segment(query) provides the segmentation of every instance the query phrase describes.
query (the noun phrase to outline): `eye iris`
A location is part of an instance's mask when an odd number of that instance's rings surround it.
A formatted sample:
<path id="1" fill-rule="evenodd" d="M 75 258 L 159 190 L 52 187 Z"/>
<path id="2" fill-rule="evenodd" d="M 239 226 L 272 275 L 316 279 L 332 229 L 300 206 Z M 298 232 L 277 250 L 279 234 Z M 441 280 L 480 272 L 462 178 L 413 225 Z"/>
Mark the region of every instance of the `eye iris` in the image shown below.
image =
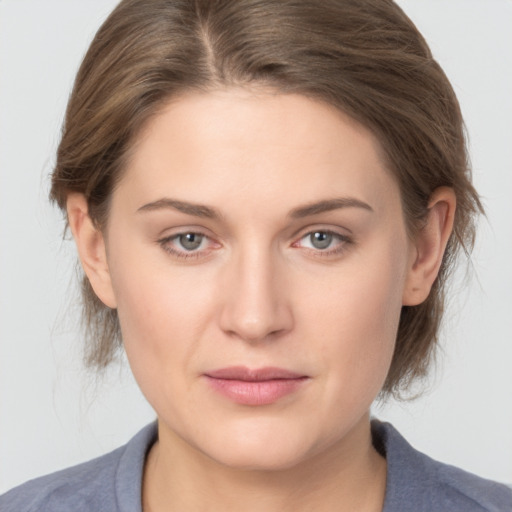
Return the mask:
<path id="1" fill-rule="evenodd" d="M 312 246 L 318 249 L 325 249 L 329 247 L 332 242 L 333 236 L 332 234 L 324 232 L 315 232 L 310 235 L 310 239 Z"/>
<path id="2" fill-rule="evenodd" d="M 201 244 L 203 239 L 203 235 L 198 234 L 194 233 L 188 233 L 179 236 L 179 242 L 182 247 L 187 250 L 194 250 L 198 248 Z"/>

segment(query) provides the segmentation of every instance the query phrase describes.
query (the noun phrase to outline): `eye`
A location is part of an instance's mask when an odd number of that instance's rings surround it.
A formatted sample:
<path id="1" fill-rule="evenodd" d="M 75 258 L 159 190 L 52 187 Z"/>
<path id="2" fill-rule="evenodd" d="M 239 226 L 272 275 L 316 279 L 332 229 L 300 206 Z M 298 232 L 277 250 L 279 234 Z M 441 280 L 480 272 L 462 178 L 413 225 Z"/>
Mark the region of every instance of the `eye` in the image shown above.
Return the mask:
<path id="1" fill-rule="evenodd" d="M 219 245 L 204 234 L 192 231 L 190 232 L 184 232 L 172 235 L 159 240 L 158 241 L 159 245 L 168 253 L 178 258 L 197 258 L 209 255 L 211 249 L 217 248 Z"/>
<path id="2" fill-rule="evenodd" d="M 187 251 L 194 251 L 200 248 L 204 240 L 205 236 L 197 233 L 187 233 L 185 234 L 181 234 L 176 236 L 176 242 L 183 248 Z"/>
<path id="3" fill-rule="evenodd" d="M 327 255 L 336 254 L 340 252 L 345 248 L 346 244 L 350 243 L 350 239 L 345 235 L 328 230 L 316 230 L 307 233 L 294 244 L 295 247 L 299 247 L 314 251 L 323 255 Z"/>
<path id="4" fill-rule="evenodd" d="M 306 237 L 311 246 L 317 249 L 323 250 L 329 248 L 333 242 L 334 236 L 333 234 L 328 232 L 322 231 L 317 231 L 310 234 Z"/>

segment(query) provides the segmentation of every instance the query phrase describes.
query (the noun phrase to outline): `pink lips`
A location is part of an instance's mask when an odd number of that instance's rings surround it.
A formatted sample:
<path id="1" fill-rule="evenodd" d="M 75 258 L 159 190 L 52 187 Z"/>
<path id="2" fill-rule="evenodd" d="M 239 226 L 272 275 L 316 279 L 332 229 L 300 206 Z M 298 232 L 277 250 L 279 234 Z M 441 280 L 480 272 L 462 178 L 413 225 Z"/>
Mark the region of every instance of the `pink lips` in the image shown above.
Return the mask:
<path id="1" fill-rule="evenodd" d="M 215 370 L 205 374 L 209 384 L 213 389 L 236 403 L 246 405 L 265 405 L 273 403 L 297 390 L 309 377 L 276 367 L 267 367 L 253 370 L 240 366 Z"/>

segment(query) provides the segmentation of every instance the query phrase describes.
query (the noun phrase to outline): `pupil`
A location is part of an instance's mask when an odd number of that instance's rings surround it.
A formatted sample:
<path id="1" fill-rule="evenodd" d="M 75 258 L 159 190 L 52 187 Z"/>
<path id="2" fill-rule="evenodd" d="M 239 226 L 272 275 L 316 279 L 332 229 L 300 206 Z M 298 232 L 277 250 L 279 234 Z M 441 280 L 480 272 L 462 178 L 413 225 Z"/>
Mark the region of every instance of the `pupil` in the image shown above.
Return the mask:
<path id="1" fill-rule="evenodd" d="M 198 248 L 201 244 L 203 236 L 198 234 L 192 233 L 188 233 L 184 235 L 180 235 L 179 241 L 183 248 L 189 250 L 193 250 Z"/>
<path id="2" fill-rule="evenodd" d="M 332 234 L 324 232 L 315 232 L 310 236 L 311 242 L 314 247 L 318 249 L 325 249 L 329 247 L 332 241 Z"/>

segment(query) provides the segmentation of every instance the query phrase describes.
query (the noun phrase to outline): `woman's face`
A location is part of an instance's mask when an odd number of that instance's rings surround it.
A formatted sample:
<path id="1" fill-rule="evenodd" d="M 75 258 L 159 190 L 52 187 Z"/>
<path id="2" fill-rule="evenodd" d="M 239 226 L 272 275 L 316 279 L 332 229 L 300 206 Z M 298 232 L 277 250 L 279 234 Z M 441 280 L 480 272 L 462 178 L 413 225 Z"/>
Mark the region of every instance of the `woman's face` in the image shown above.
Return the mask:
<path id="1" fill-rule="evenodd" d="M 134 148 L 133 158 L 113 195 L 106 237 L 107 259 L 127 355 L 141 389 L 158 414 L 161 440 L 236 468 L 287 468 L 325 453 L 350 452 L 356 438 L 368 440 L 368 410 L 385 379 L 392 356 L 405 285 L 413 252 L 405 232 L 398 186 L 384 166 L 377 142 L 367 130 L 331 107 L 302 96 L 231 90 L 181 96 L 150 122 Z"/>

